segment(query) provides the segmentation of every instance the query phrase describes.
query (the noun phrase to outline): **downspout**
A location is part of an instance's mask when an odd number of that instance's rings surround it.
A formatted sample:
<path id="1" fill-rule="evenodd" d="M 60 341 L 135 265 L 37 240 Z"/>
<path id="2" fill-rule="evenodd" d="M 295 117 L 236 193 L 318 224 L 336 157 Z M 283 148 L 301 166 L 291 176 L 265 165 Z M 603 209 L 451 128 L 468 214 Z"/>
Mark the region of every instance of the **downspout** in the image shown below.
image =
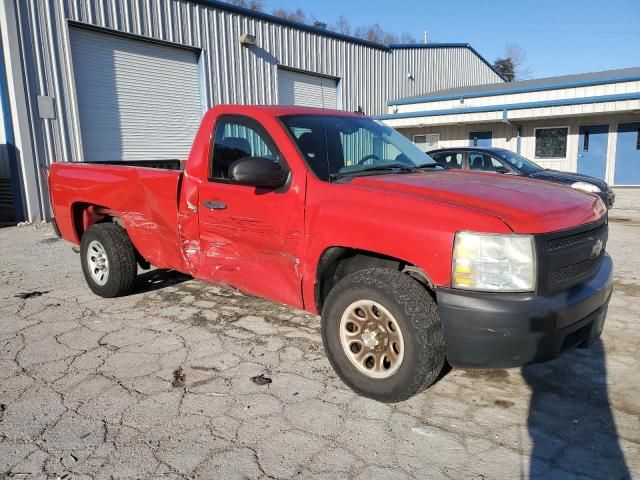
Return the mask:
<path id="1" fill-rule="evenodd" d="M 521 127 L 517 125 L 512 123 L 508 118 L 508 112 L 505 108 L 502 112 L 502 123 L 506 124 L 516 129 L 516 153 L 521 154 Z"/>

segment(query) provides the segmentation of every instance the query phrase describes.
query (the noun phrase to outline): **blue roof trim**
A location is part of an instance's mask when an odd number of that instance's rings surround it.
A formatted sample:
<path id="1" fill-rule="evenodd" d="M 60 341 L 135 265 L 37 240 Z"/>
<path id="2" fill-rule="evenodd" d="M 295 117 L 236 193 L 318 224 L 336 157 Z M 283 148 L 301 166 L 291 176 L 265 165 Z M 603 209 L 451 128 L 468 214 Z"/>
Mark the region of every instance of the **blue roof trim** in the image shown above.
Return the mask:
<path id="1" fill-rule="evenodd" d="M 558 106 L 566 106 L 584 104 L 630 100 L 640 100 L 640 92 L 634 93 L 568 99 L 562 99 L 546 101 L 518 103 L 487 106 L 448 109 L 388 114 L 371 117 L 381 120 L 411 118 L 437 116 L 456 114 L 476 113 L 517 110 L 532 108 L 540 108 Z"/>
<path id="2" fill-rule="evenodd" d="M 417 97 L 403 98 L 389 101 L 388 106 L 399 105 L 404 105 L 418 103 L 428 103 L 437 101 L 456 100 L 462 98 L 476 98 L 509 94 L 514 94 L 534 92 L 550 90 L 601 85 L 611 83 L 621 83 L 635 81 L 640 81 L 640 76 L 634 75 L 635 76 L 617 77 L 614 76 L 596 80 L 588 80 L 572 82 L 549 83 L 549 84 L 507 89 L 501 88 L 479 92 L 461 92 L 454 94 L 438 96 Z"/>
<path id="3" fill-rule="evenodd" d="M 470 48 L 470 45 L 467 43 L 445 43 L 409 44 L 393 44 L 389 45 L 389 49 L 417 49 L 440 48 Z"/>

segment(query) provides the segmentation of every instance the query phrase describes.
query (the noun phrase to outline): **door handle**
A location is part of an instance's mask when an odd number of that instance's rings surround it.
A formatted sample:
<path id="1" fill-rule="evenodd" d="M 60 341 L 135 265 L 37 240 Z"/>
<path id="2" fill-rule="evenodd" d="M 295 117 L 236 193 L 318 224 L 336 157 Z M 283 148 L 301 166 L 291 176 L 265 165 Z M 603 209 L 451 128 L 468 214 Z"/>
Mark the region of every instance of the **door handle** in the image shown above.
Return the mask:
<path id="1" fill-rule="evenodd" d="M 208 209 L 219 210 L 223 210 L 227 208 L 227 206 L 225 203 L 217 201 L 205 201 L 201 204 L 206 208 Z"/>

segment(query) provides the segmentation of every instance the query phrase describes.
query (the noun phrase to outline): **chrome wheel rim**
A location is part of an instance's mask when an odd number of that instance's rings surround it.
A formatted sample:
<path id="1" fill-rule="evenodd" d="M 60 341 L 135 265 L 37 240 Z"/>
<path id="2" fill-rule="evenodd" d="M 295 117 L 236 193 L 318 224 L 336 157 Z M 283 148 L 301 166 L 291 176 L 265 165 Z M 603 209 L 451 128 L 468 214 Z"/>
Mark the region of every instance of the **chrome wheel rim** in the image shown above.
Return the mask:
<path id="1" fill-rule="evenodd" d="M 376 302 L 368 300 L 355 301 L 345 309 L 340 322 L 340 340 L 344 353 L 354 367 L 361 373 L 370 378 L 381 379 L 390 377 L 396 373 L 401 366 L 404 356 L 404 343 L 402 333 L 397 322 L 391 313 L 383 306 Z"/>
<path id="2" fill-rule="evenodd" d="M 98 240 L 93 240 L 88 245 L 86 257 L 87 263 L 91 277 L 96 284 L 102 286 L 107 283 L 109 275 L 109 262 L 103 245 Z"/>

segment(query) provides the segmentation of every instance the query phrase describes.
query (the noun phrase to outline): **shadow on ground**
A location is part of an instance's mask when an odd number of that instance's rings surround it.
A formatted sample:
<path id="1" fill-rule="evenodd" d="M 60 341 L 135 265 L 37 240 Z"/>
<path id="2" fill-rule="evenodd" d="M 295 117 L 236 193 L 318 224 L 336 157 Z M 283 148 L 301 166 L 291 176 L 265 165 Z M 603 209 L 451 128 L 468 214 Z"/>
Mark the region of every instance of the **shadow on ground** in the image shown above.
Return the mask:
<path id="1" fill-rule="evenodd" d="M 631 478 L 620 444 L 609 401 L 604 347 L 598 340 L 589 350 L 575 350 L 550 363 L 523 367 L 522 373 L 532 392 L 528 417 L 528 431 L 533 443 L 530 467 L 530 478 L 537 479 L 585 475 L 593 478 L 624 479 Z"/>
<path id="2" fill-rule="evenodd" d="M 185 282 L 192 279 L 192 277 L 188 275 L 172 270 L 164 269 L 154 269 L 141 274 L 136 278 L 136 282 L 132 293 L 137 294 L 149 292 L 157 290 Z"/>

